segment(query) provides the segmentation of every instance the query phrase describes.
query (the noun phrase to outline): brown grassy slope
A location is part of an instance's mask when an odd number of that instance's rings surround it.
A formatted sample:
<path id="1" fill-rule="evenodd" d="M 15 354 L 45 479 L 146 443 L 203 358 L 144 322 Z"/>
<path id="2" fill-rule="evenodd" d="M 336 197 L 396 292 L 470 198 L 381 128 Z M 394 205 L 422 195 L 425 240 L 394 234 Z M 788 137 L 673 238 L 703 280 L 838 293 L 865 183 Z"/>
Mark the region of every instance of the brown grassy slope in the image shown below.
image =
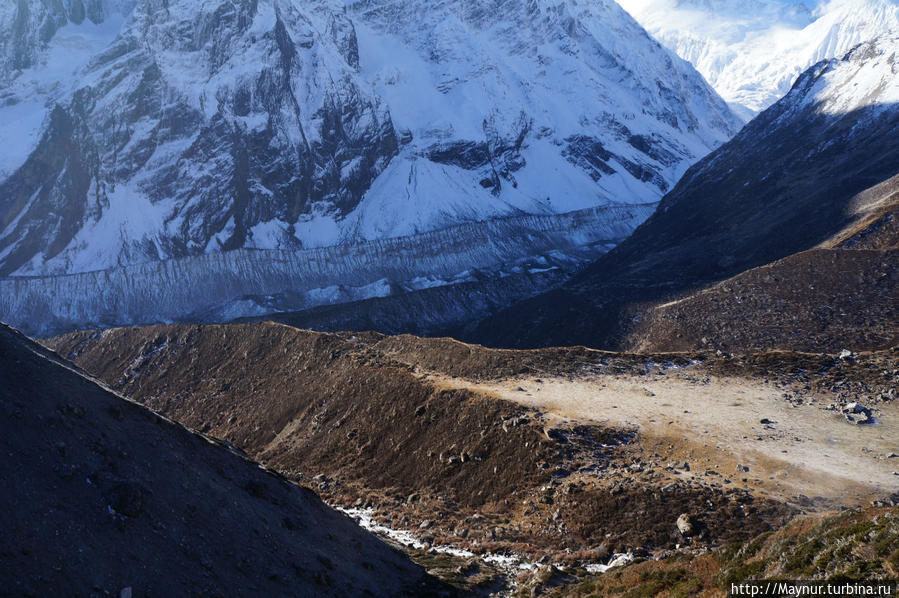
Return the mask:
<path id="1" fill-rule="evenodd" d="M 693 349 L 710 346 L 727 350 L 747 351 L 780 348 L 820 352 L 837 352 L 843 349 L 884 349 L 899 345 L 899 177 L 895 177 L 858 195 L 846 207 L 852 219 L 847 226 L 814 248 L 745 272 L 692 295 L 653 307 L 643 312 L 632 327 L 624 346 L 630 350 L 652 351 Z"/>
<path id="2" fill-rule="evenodd" d="M 840 359 L 837 351 L 831 354 L 790 351 L 763 351 L 718 355 L 713 349 L 673 352 L 617 353 L 578 347 L 562 347 L 528 350 L 497 349 L 470 344 L 447 338 L 426 339 L 409 335 L 388 336 L 372 335 L 372 349 L 390 361 L 402 364 L 421 373 L 430 373 L 476 381 L 498 380 L 523 376 L 565 376 L 571 378 L 584 375 L 625 375 L 642 376 L 662 366 L 688 368 L 697 376 L 732 376 L 763 380 L 773 379 L 786 388 L 806 390 L 818 395 L 837 393 L 841 399 L 870 401 L 882 395 L 887 396 L 899 383 L 899 351 L 880 351 L 857 354 L 850 360 Z"/>
<path id="3" fill-rule="evenodd" d="M 690 596 L 725 596 L 731 584 L 757 579 L 793 579 L 842 581 L 889 580 L 899 578 L 899 507 L 849 511 L 837 515 L 809 517 L 796 520 L 782 529 L 699 556 L 679 555 L 659 561 L 644 561 L 598 576 L 584 576 L 581 582 L 546 592 L 540 595 L 573 598 L 619 596 L 628 598 Z"/>
<path id="4" fill-rule="evenodd" d="M 546 477 L 537 464 L 555 459 L 559 449 L 534 425 L 515 427 L 500 435 L 486 433 L 524 411 L 510 404 L 462 392 L 443 392 L 423 383 L 402 365 L 389 363 L 369 352 L 363 336 L 320 334 L 272 324 L 194 327 L 178 326 L 104 331 L 99 352 L 87 350 L 93 341 L 77 346 L 87 335 L 72 334 L 54 346 L 119 391 L 184 424 L 225 439 L 278 470 L 326 473 L 330 476 L 362 481 L 370 488 L 401 488 L 405 491 L 452 489 L 453 499 L 471 506 L 506 495 L 510 487 L 535 485 Z"/>
<path id="5" fill-rule="evenodd" d="M 701 354 L 643 354 L 639 355 L 601 351 L 580 347 L 561 347 L 532 350 L 495 349 L 462 342 L 449 338 L 427 339 L 409 335 L 384 336 L 372 348 L 393 360 L 424 371 L 466 378 L 472 380 L 500 379 L 521 375 L 576 375 L 588 371 L 601 371 L 605 373 L 632 373 L 641 371 L 648 362 L 667 362 L 681 366 L 685 365 L 692 359 L 702 359 Z"/>
<path id="6" fill-rule="evenodd" d="M 297 487 L 203 437 L 115 395 L 16 332 L 2 326 L 0 336 L 0 475 L 5 485 L 0 497 L 0 586 L 5 595 L 116 595 L 127 586 L 141 596 L 268 596 L 277 595 L 356 596 L 433 595 L 440 587 L 422 587 L 424 572 L 399 553 L 326 506 L 312 492 Z"/>
<path id="7" fill-rule="evenodd" d="M 687 350 L 709 347 L 732 351 L 747 351 L 783 348 L 814 352 L 838 352 L 842 350 L 885 349 L 899 345 L 899 251 L 816 249 L 794 255 L 769 265 L 753 269 L 696 294 L 652 308 L 642 314 L 626 340 L 627 349 L 640 351 Z"/>

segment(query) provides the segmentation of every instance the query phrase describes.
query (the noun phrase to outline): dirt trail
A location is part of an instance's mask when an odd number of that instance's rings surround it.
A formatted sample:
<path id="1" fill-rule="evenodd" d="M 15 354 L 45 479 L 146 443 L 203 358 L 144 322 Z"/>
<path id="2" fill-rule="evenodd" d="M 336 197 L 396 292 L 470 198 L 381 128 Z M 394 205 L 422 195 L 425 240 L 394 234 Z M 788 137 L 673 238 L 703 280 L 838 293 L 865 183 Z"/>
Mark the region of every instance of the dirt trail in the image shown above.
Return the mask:
<path id="1" fill-rule="evenodd" d="M 824 498 L 840 504 L 858 504 L 887 493 L 899 491 L 899 458 L 887 456 L 899 452 L 899 405 L 880 404 L 874 425 L 856 425 L 849 422 L 837 411 L 824 409 L 830 403 L 820 399 L 795 406 L 783 398 L 781 390 L 764 382 L 738 378 L 693 379 L 688 376 L 595 376 L 583 378 L 516 378 L 482 384 L 463 379 L 429 375 L 431 381 L 447 387 L 476 390 L 544 411 L 550 425 L 563 422 L 596 423 L 638 427 L 641 445 L 674 460 L 687 460 L 692 469 L 683 476 L 710 476 L 790 501 L 801 495 Z M 750 468 L 748 472 L 736 469 L 738 465 Z"/>

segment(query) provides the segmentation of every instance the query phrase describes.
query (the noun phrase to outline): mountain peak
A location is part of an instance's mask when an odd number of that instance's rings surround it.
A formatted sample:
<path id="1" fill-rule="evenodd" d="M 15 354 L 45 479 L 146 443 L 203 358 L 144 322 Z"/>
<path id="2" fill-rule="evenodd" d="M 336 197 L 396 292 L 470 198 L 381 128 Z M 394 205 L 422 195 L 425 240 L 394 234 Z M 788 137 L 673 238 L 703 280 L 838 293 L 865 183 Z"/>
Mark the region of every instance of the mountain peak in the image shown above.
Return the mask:
<path id="1" fill-rule="evenodd" d="M 894 34 L 858 45 L 841 57 L 819 62 L 801 75 L 787 95 L 747 124 L 734 138 L 695 165 L 661 201 L 656 212 L 628 238 L 558 289 L 524 302 L 482 323 L 474 341 L 500 344 L 582 344 L 604 348 L 675 347 L 682 350 L 688 342 L 705 345 L 703 338 L 741 338 L 756 348 L 791 347 L 803 350 L 833 350 L 850 340 L 866 348 L 886 348 L 895 344 L 895 319 L 890 315 L 896 300 L 895 251 L 896 182 L 899 147 L 893 141 L 899 131 L 899 86 L 896 75 L 899 40 Z M 866 243 L 876 251 L 852 253 L 853 243 Z M 737 291 L 733 276 L 757 286 Z M 883 320 L 866 320 L 866 313 L 885 313 Z"/>
<path id="2" fill-rule="evenodd" d="M 735 0 L 624 0 L 622 4 L 659 40 L 694 65 L 720 94 L 747 118 L 769 106 L 789 91 L 792 84 L 804 70 L 822 60 L 842 56 L 856 45 L 899 29 L 899 4 L 894 0 L 830 0 L 810 5 L 780 0 L 767 0 L 761 3 Z"/>
<path id="3" fill-rule="evenodd" d="M 846 114 L 868 108 L 881 106 L 893 110 L 899 102 L 899 79 L 896 75 L 899 68 L 897 53 L 899 49 L 899 37 L 892 35 L 882 35 L 877 38 L 857 45 L 841 57 L 823 61 L 802 75 L 785 99 L 786 104 L 795 97 L 802 105 L 811 106 L 819 113 L 834 115 Z"/>

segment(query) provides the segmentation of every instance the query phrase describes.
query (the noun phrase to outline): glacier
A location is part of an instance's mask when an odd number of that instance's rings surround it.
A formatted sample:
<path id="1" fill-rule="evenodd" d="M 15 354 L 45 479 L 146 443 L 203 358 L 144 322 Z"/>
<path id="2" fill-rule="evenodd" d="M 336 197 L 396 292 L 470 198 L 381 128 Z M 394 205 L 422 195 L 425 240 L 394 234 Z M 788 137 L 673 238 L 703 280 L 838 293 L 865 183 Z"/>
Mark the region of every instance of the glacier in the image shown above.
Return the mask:
<path id="1" fill-rule="evenodd" d="M 651 214 L 656 204 L 595 207 L 559 215 L 524 215 L 462 225 L 416 235 L 302 250 L 242 249 L 59 276 L 0 278 L 0 312 L 23 332 L 40 337 L 79 327 L 92 328 L 170 322 L 221 321 L 287 311 L 298 311 L 335 303 L 345 303 L 393 294 L 470 282 L 482 276 L 499 273 L 520 274 L 522 262 L 545 255 L 538 263 L 565 261 L 576 267 L 618 243 Z M 527 274 L 540 276 L 542 268 L 532 268 Z"/>

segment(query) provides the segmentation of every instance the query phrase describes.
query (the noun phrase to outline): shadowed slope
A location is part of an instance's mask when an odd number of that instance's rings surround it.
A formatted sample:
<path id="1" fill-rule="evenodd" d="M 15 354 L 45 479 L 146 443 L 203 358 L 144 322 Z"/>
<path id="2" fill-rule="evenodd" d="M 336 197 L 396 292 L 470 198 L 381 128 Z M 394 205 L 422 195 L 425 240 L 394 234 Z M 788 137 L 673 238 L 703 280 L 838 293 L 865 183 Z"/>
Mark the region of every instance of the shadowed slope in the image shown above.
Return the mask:
<path id="1" fill-rule="evenodd" d="M 56 356 L 7 327 L 0 328 L 0 448 L 4 455 L 0 469 L 5 488 L 0 495 L 0 580 L 5 592 L 16 595 L 62 595 L 117 594 L 128 586 L 138 595 L 247 595 L 360 596 L 435 595 L 420 585 L 427 576 L 407 559 L 322 503 L 314 494 L 260 469 L 256 464 L 137 405 L 112 394 Z"/>

